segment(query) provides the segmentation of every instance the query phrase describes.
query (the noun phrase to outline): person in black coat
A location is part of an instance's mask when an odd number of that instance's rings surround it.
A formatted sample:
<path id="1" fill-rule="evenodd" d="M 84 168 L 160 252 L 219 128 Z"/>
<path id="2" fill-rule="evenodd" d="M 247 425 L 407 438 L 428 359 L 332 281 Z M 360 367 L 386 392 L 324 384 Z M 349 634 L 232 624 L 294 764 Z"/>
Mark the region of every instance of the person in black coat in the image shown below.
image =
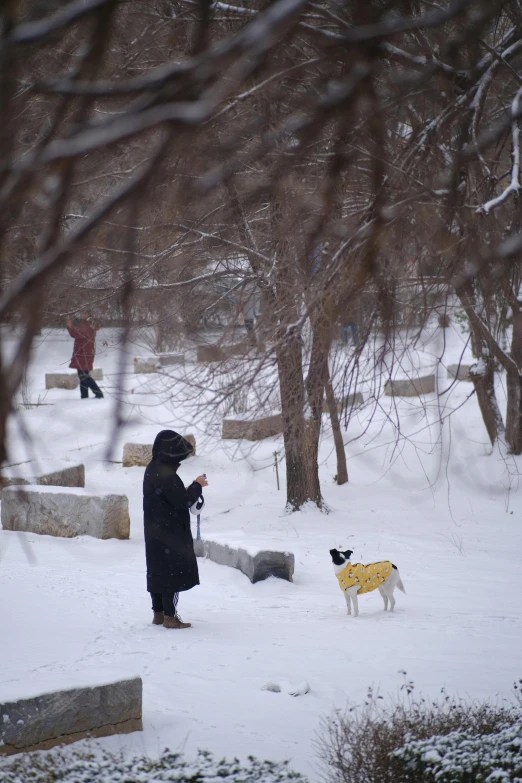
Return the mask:
<path id="1" fill-rule="evenodd" d="M 190 507 L 202 497 L 202 488 L 208 485 L 205 476 L 199 476 L 187 489 L 177 474 L 180 463 L 189 456 L 193 449 L 192 445 L 179 434 L 170 430 L 164 430 L 157 435 L 152 450 L 152 459 L 145 471 L 143 486 L 143 500 L 145 543 L 147 571 L 147 589 L 151 595 L 154 615 L 153 624 L 171 628 L 188 628 L 191 624 L 182 622 L 177 613 L 179 593 L 200 584 L 190 525 Z"/>

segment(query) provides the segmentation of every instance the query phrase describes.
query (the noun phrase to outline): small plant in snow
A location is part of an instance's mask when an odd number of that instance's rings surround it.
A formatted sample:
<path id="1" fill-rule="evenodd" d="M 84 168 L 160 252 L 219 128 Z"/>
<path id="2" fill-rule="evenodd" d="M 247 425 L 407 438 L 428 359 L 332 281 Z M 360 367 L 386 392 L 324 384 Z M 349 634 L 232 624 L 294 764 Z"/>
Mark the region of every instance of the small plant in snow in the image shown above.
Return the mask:
<path id="1" fill-rule="evenodd" d="M 437 783 L 522 783 L 522 718 L 516 722 L 492 734 L 478 735 L 471 731 L 457 731 L 423 740 L 414 740 L 409 736 L 404 746 L 393 753 L 411 776 L 411 780 L 432 780 Z"/>
<path id="2" fill-rule="evenodd" d="M 38 752 L 18 755 L 13 761 L 0 763 L 0 779 L 5 783 L 240 783 L 307 783 L 300 774 L 289 770 L 287 762 L 262 761 L 250 756 L 246 764 L 237 760 L 216 760 L 210 753 L 200 751 L 195 761 L 187 761 L 179 754 L 166 751 L 155 759 L 144 757 L 127 758 L 106 752 L 95 754 L 83 751 L 64 750 L 43 754 Z"/>

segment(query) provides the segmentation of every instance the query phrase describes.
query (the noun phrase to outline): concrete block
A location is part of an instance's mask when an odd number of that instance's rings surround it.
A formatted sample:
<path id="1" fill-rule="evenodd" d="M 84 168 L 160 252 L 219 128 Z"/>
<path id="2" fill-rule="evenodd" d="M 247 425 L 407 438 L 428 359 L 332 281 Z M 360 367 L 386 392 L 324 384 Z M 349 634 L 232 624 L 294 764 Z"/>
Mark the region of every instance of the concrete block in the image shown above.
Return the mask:
<path id="1" fill-rule="evenodd" d="M 337 407 L 338 413 L 342 413 L 342 411 L 347 409 L 356 408 L 364 404 L 364 400 L 363 396 L 361 392 L 355 392 L 354 394 L 348 395 L 342 400 L 337 400 Z M 323 413 L 328 413 L 328 406 L 325 399 L 323 402 Z"/>
<path id="2" fill-rule="evenodd" d="M 108 493 L 91 494 L 82 489 L 32 485 L 7 487 L 3 490 L 1 514 L 2 527 L 6 530 L 25 531 L 40 534 L 62 537 L 71 537 L 87 535 L 102 539 L 115 538 L 128 540 L 130 532 L 130 521 L 127 496 Z"/>
<path id="3" fill-rule="evenodd" d="M 277 436 L 283 432 L 283 422 L 281 413 L 275 415 L 255 420 L 237 420 L 227 419 L 223 420 L 222 431 L 222 439 L 244 439 L 254 441 L 262 440 L 269 437 Z"/>
<path id="4" fill-rule="evenodd" d="M 224 361 L 227 357 L 227 355 L 219 345 L 199 345 L 197 349 L 197 360 L 199 363 L 218 362 Z"/>
<path id="5" fill-rule="evenodd" d="M 385 392 L 386 396 L 393 396 L 416 397 L 435 392 L 435 375 L 426 376 L 402 380 L 395 380 L 387 381 L 385 385 Z"/>
<path id="6" fill-rule="evenodd" d="M 134 374 L 146 374 L 157 373 L 161 366 L 159 360 L 155 357 L 135 357 L 133 361 L 134 361 Z"/>
<path id="7" fill-rule="evenodd" d="M 447 370 L 448 378 L 455 379 L 461 381 L 472 381 L 472 378 L 470 372 L 473 365 L 457 364 L 451 364 L 453 365 L 448 365 Z"/>
<path id="8" fill-rule="evenodd" d="M 176 365 L 185 366 L 185 358 L 183 354 L 163 354 L 158 357 L 161 366 L 164 367 Z"/>
<path id="9" fill-rule="evenodd" d="M 260 581 L 272 576 L 292 582 L 295 565 L 295 559 L 293 553 L 285 552 L 264 550 L 252 555 L 242 548 L 233 548 L 227 545 L 207 540 L 195 540 L 194 545 L 196 557 L 207 557 L 216 563 L 238 569 L 248 577 L 252 583 Z"/>
<path id="10" fill-rule="evenodd" d="M 7 700 L 3 694 L 0 700 L 0 754 L 9 755 L 24 751 L 45 750 L 61 744 L 68 744 L 82 739 L 128 733 L 142 730 L 142 678 L 132 676 L 126 679 L 116 679 L 116 671 L 112 682 L 103 682 L 103 670 L 98 670 L 95 676 L 102 680 L 102 684 L 90 684 L 87 674 L 77 675 L 73 678 L 62 675 L 54 677 L 56 689 L 37 692 L 17 698 L 13 684 L 9 683 Z M 67 680 L 77 683 L 76 686 L 65 687 Z M 28 690 L 21 685 L 21 691 Z"/>
<path id="11" fill-rule="evenodd" d="M 248 358 L 255 354 L 264 354 L 266 351 L 266 347 L 264 343 L 260 342 L 253 344 L 246 342 L 239 343 L 228 345 L 223 345 L 222 350 L 225 356 L 229 358 Z"/>
<path id="12" fill-rule="evenodd" d="M 21 475 L 5 475 L 0 477 L 0 497 L 4 487 L 15 485 L 38 485 L 68 487 L 85 487 L 85 468 L 83 464 L 79 464 L 66 467 L 46 474 L 25 476 Z M 11 473 L 16 474 L 16 467 L 11 469 Z"/>
<path id="13" fill-rule="evenodd" d="M 254 349 L 254 346 L 247 342 L 238 343 L 229 345 L 223 345 L 223 351 L 227 357 L 238 357 L 246 355 Z"/>
<path id="14" fill-rule="evenodd" d="M 129 443 L 124 444 L 122 461 L 123 467 L 130 467 L 135 466 L 146 467 L 152 459 L 152 444 L 144 444 Z M 196 441 L 195 436 L 191 434 L 183 435 L 183 437 L 192 444 L 194 451 L 190 456 L 196 456 Z"/>
<path id="15" fill-rule="evenodd" d="M 147 444 L 126 443 L 123 448 L 122 467 L 131 467 L 135 466 L 146 467 L 152 459 L 152 444 Z"/>
<path id="16" fill-rule="evenodd" d="M 79 384 L 79 379 L 77 373 L 67 372 L 69 373 L 50 373 L 45 375 L 45 388 L 50 389 L 57 388 L 71 390 L 78 388 Z M 103 370 L 99 368 L 96 368 L 89 372 L 92 378 L 97 381 L 103 381 Z"/>

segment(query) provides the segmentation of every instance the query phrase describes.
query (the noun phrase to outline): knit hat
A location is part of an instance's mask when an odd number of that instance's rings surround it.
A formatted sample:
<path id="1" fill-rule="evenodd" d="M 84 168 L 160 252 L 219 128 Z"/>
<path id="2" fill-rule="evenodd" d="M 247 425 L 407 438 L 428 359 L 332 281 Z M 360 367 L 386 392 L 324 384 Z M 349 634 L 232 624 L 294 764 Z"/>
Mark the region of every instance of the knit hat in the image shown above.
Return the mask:
<path id="1" fill-rule="evenodd" d="M 171 430 L 163 430 L 156 436 L 152 450 L 152 457 L 162 462 L 171 463 L 179 463 L 188 457 L 193 452 L 193 446 L 184 438 L 179 434 Z"/>

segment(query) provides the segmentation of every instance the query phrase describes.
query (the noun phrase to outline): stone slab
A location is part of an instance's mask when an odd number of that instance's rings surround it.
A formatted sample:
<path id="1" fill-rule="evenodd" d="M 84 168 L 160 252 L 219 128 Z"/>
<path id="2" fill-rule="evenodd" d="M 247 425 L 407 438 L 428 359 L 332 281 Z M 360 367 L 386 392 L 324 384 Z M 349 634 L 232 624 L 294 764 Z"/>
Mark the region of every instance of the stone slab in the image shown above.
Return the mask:
<path id="1" fill-rule="evenodd" d="M 38 534 L 69 538 L 82 535 L 88 535 L 102 539 L 114 538 L 121 539 L 128 539 L 130 534 L 130 521 L 127 496 L 108 493 L 92 494 L 83 489 L 31 485 L 6 487 L 3 491 L 1 513 L 2 526 L 6 530 L 24 531 Z"/>
<path id="2" fill-rule="evenodd" d="M 50 389 L 57 388 L 71 390 L 78 388 L 79 384 L 79 378 L 76 372 L 74 373 L 49 373 L 45 375 L 45 388 Z M 92 378 L 97 381 L 103 381 L 103 370 L 99 368 L 96 368 L 89 372 Z"/>
<path id="3" fill-rule="evenodd" d="M 218 362 L 224 361 L 227 357 L 227 355 L 219 345 L 199 345 L 197 349 L 197 360 L 199 363 Z"/>
<path id="4" fill-rule="evenodd" d="M 124 444 L 122 462 L 123 467 L 134 467 L 132 466 L 146 467 L 152 459 L 152 444 L 144 444 L 128 443 Z M 196 456 L 196 441 L 195 436 L 191 434 L 183 435 L 186 440 L 192 444 L 194 450 L 190 456 Z"/>
<path id="5" fill-rule="evenodd" d="M 402 380 L 390 380 L 385 383 L 385 392 L 386 396 L 393 396 L 416 397 L 435 392 L 435 375 L 426 376 Z"/>
<path id="6" fill-rule="evenodd" d="M 183 354 L 163 354 L 158 357 L 161 366 L 164 367 L 176 365 L 185 366 L 185 358 Z"/>
<path id="7" fill-rule="evenodd" d="M 39 485 L 50 486 L 73 487 L 85 487 L 85 468 L 83 464 L 69 466 L 49 473 L 38 475 L 33 475 L 28 477 L 11 475 L 0 476 L 0 498 L 4 487 L 15 485 Z M 16 467 L 11 470 L 12 473 L 16 473 Z"/>
<path id="8" fill-rule="evenodd" d="M 472 381 L 470 372 L 473 365 L 457 364 L 453 364 L 447 366 L 447 372 L 448 378 L 455 379 L 461 381 Z"/>
<path id="9" fill-rule="evenodd" d="M 0 695 L 0 754 L 8 755 L 24 751 L 45 750 L 58 745 L 71 743 L 81 739 L 127 733 L 142 730 L 142 682 L 140 677 L 131 677 L 101 684 L 92 684 L 64 689 L 60 677 L 57 681 L 63 687 L 53 691 L 45 691 L 36 695 L 20 698 L 12 697 L 8 701 Z"/>
<path id="10" fill-rule="evenodd" d="M 148 374 L 157 373 L 161 366 L 158 357 L 135 357 L 133 361 L 134 363 L 134 374 Z"/>
<path id="11" fill-rule="evenodd" d="M 239 343 L 233 344 L 223 346 L 223 351 L 227 357 L 240 357 L 248 354 L 256 347 L 251 344 L 247 342 L 243 342 Z"/>
<path id="12" fill-rule="evenodd" d="M 281 413 L 275 415 L 255 420 L 240 420 L 227 419 L 223 420 L 222 429 L 222 439 L 244 439 L 254 441 L 262 440 L 266 438 L 277 436 L 283 432 L 283 422 Z"/>
<path id="13" fill-rule="evenodd" d="M 292 582 L 295 565 L 295 559 L 292 553 L 287 552 L 264 550 L 252 555 L 242 548 L 233 548 L 227 545 L 208 540 L 195 540 L 194 545 L 196 557 L 207 557 L 216 563 L 238 569 L 249 578 L 252 584 L 272 576 Z"/>

